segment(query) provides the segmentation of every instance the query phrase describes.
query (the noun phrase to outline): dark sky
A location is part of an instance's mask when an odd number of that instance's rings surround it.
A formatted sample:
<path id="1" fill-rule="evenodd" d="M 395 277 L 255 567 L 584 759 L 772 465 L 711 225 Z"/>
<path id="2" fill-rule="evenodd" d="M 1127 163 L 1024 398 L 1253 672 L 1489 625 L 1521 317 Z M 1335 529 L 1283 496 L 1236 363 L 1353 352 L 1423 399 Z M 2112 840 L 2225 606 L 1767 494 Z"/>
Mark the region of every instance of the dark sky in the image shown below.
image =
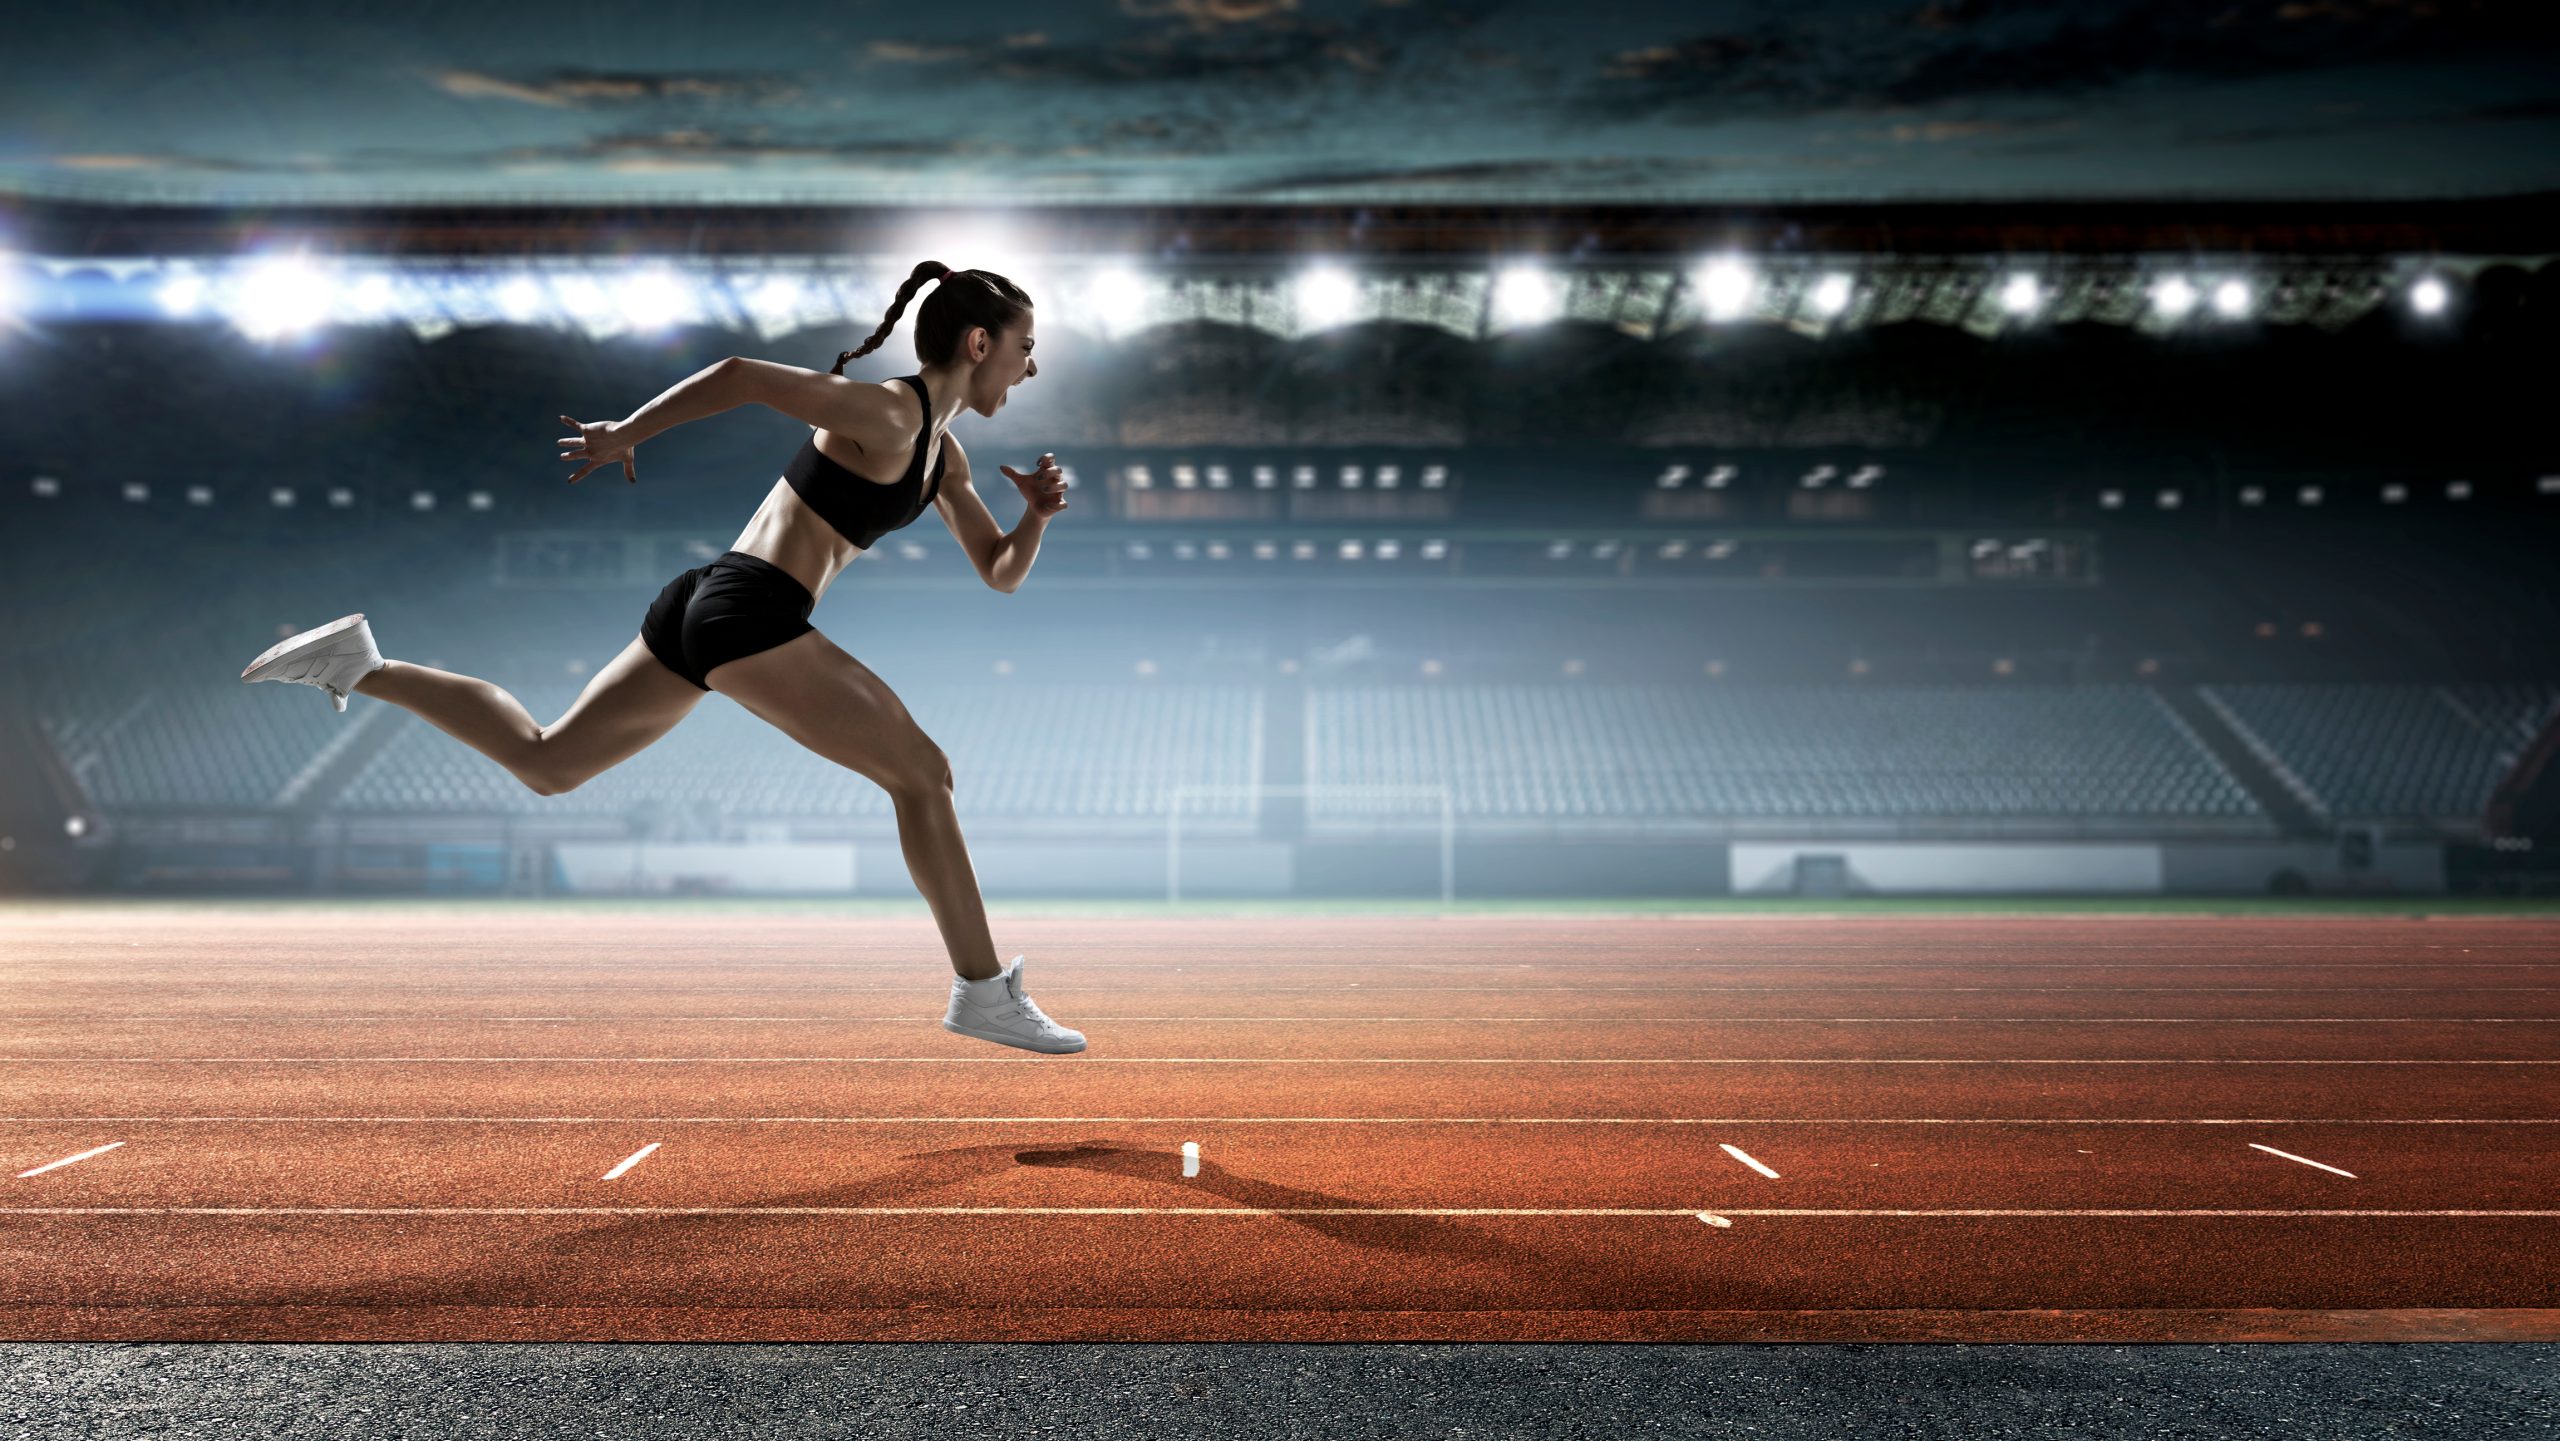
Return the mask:
<path id="1" fill-rule="evenodd" d="M 2560 0 L 1826 0 L 1504 4 L 1488 0 L 1059 0 L 1043 4 L 754 1 L 718 6 L 508 4 L 190 4 L 18 7 L 0 51 L 0 186 L 49 194 L 214 201 L 608 200 L 888 202 L 1891 199 L 1921 197 L 2490 195 L 2560 186 Z"/>

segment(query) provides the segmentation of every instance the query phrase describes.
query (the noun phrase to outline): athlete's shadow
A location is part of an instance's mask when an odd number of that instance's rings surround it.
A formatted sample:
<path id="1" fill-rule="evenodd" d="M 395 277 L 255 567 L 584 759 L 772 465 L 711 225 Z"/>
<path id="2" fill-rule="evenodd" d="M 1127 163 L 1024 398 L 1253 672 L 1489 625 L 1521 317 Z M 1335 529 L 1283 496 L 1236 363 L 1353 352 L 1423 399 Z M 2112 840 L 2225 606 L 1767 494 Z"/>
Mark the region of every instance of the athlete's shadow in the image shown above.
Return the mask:
<path id="1" fill-rule="evenodd" d="M 1155 1184 L 1174 1194 L 1156 1203 L 1177 1206 L 1224 1202 L 1245 1209 L 1315 1212 L 1274 1218 L 1350 1244 L 1411 1254 L 1500 1260 L 1525 1250 L 1437 1216 L 1323 1215 L 1357 1209 L 1357 1203 L 1330 1193 L 1286 1186 L 1245 1176 L 1203 1158 L 1196 1176 L 1184 1177 L 1181 1154 L 1091 1139 L 1056 1147 L 1024 1149 L 1012 1144 L 992 1144 L 905 1153 L 902 1168 L 854 1184 L 761 1198 L 752 1205 L 771 1207 L 855 1207 L 932 1205 L 931 1192 L 1019 1167 L 1063 1167 Z M 563 1236 L 549 1245 L 554 1253 L 581 1251 L 596 1245 L 618 1245 L 644 1235 L 654 1244 L 665 1244 L 671 1225 L 722 1223 L 733 1217 L 635 1217 Z"/>

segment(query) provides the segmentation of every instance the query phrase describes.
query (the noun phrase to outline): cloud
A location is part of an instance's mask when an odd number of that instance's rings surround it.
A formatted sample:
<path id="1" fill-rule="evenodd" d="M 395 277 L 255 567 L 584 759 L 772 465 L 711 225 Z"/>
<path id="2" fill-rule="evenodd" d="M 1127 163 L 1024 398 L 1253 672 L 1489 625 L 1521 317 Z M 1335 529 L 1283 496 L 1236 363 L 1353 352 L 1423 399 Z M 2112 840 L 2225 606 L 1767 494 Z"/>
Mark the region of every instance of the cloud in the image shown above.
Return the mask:
<path id="1" fill-rule="evenodd" d="M 747 101 L 767 104 L 787 102 L 803 94 L 799 82 L 781 77 L 666 73 L 634 74 L 562 71 L 516 80 L 466 69 L 430 72 L 430 82 L 452 96 L 470 99 L 496 98 L 556 108 L 578 108 L 603 104 L 623 104 L 680 99 Z"/>
<path id="2" fill-rule="evenodd" d="M 1578 118 L 1743 118 L 1836 110 L 1889 110 L 1989 98 L 2079 98 L 2141 81 L 2232 81 L 2369 64 L 2461 59 L 2507 59 L 2560 53 L 2560 7 L 2537 0 L 2147 0 L 2112 5 L 2031 3 L 2027 0 L 1933 0 L 1905 14 L 1848 19 L 1816 10 L 1744 30 L 1718 30 L 1616 51 L 1602 59 L 1597 75 L 1561 103 Z"/>

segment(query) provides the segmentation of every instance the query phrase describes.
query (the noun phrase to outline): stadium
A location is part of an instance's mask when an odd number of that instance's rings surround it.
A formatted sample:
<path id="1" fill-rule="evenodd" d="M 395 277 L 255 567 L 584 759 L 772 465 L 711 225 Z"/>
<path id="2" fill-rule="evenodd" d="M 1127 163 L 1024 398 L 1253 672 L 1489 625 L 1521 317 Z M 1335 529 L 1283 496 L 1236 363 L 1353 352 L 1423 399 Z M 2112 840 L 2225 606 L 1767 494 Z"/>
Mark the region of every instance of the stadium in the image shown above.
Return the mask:
<path id="1" fill-rule="evenodd" d="M 155 138 L 64 117 L 104 21 L 50 20 L 13 74 L 23 154 L 0 177 L 0 1361 L 0 1418 L 35 1434 L 144 1434 L 150 1425 L 324 1435 L 359 1408 L 393 1434 L 958 1434 L 1134 1425 L 1151 1434 L 2299 1434 L 2556 1434 L 2552 1066 L 2560 1064 L 2560 464 L 2545 410 L 2560 266 L 2548 99 L 2515 87 L 2553 29 L 2505 9 L 2099 7 L 2029 44 L 2002 6 L 1827 6 L 1670 39 L 1623 15 L 1556 134 L 1773 125 L 1801 186 L 1734 156 L 1510 160 L 1491 92 L 1447 130 L 1384 118 L 1441 91 L 1420 55 L 1544 95 L 1531 11 L 1129 2 L 1115 15 L 812 23 L 881 85 L 968 68 L 1091 98 L 1073 121 L 1017 95 L 959 115 L 954 140 L 822 145 L 779 18 L 675 22 L 601 70 L 495 59 L 451 17 L 207 29 L 238 89 L 149 104 Z M 490 136 L 435 162 L 342 88 L 383 38 L 449 55 L 419 83 Z M 2145 59 L 2232 170 L 2169 185 L 2106 55 Z M 2460 112 L 2305 98 L 2361 66 Z M 1936 58 L 1845 81 L 1870 23 Z M 196 95 L 205 61 L 162 35 L 143 51 Z M 663 127 L 559 142 L 546 127 L 611 117 Z M 2214 58 L 2154 40 L 2193 20 Z"/>

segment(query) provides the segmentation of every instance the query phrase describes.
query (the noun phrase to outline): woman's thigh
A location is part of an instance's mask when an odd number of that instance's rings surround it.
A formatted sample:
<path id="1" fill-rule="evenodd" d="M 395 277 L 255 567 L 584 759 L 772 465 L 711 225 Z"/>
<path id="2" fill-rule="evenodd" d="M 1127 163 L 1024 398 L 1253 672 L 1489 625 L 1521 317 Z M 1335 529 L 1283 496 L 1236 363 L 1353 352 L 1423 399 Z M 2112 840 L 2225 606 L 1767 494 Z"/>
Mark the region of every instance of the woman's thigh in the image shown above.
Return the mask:
<path id="1" fill-rule="evenodd" d="M 885 682 L 815 629 L 778 646 L 713 667 L 705 676 L 708 684 L 812 751 L 869 778 L 894 794 L 952 783 L 945 756 L 917 724 Z"/>
<path id="2" fill-rule="evenodd" d="M 595 675 L 565 714 L 544 728 L 536 753 L 535 773 L 560 790 L 571 789 L 641 750 L 665 734 L 698 704 L 705 692 L 666 668 L 637 636 Z"/>

